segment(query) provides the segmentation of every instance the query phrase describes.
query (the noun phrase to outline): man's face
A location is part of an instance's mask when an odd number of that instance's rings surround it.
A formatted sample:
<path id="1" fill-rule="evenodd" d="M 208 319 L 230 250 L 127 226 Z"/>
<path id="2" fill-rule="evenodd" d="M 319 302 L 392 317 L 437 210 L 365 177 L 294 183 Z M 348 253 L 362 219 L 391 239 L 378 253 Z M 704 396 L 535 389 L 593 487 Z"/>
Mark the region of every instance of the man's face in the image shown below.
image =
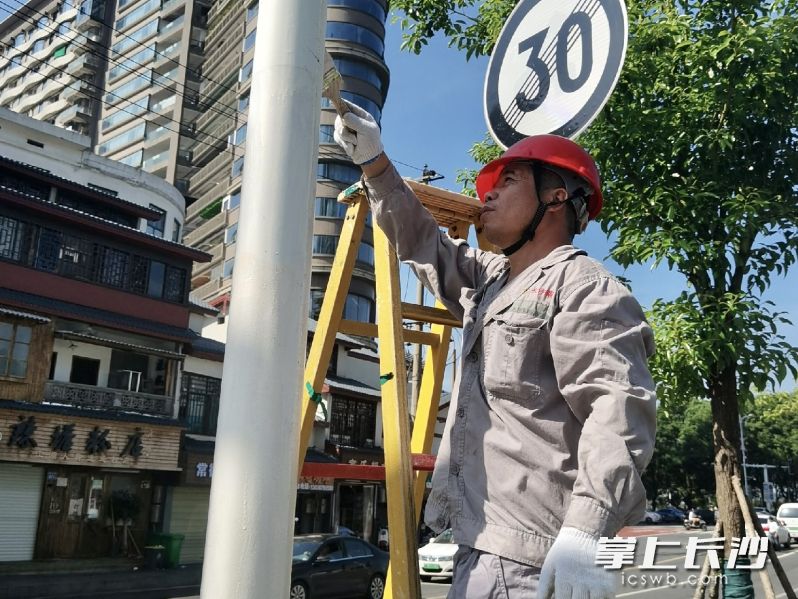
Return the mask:
<path id="1" fill-rule="evenodd" d="M 483 233 L 488 241 L 499 247 L 507 247 L 517 241 L 531 221 L 538 204 L 532 169 L 528 163 L 510 163 L 504 169 L 495 187 L 485 195 L 485 203 L 480 213 L 480 221 Z"/>

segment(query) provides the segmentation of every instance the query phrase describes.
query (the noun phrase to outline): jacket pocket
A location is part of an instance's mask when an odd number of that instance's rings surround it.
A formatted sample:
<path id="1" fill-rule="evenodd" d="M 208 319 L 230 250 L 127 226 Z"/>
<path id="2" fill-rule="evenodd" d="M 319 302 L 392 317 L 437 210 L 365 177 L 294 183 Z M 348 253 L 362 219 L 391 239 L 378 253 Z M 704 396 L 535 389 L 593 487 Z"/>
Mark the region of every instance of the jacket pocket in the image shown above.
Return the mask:
<path id="1" fill-rule="evenodd" d="M 534 401 L 540 394 L 539 375 L 544 348 L 548 342 L 548 333 L 545 320 L 524 314 L 511 313 L 498 316 L 494 321 L 486 325 L 485 334 L 486 343 L 485 347 L 483 380 L 488 394 L 495 397 L 522 402 Z"/>

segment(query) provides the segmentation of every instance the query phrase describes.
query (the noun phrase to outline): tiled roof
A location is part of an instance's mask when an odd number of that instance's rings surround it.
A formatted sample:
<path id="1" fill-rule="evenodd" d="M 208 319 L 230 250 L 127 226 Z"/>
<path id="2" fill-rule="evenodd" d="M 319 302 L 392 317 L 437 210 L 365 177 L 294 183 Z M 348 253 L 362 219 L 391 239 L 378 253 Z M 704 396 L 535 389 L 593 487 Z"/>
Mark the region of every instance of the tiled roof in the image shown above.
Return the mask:
<path id="1" fill-rule="evenodd" d="M 0 307 L 0 314 L 8 316 L 32 320 L 42 323 L 47 323 L 52 320 L 49 318 L 45 317 L 35 314 L 24 312 L 19 311 L 6 308 Z"/>
<path id="2" fill-rule="evenodd" d="M 223 357 L 225 353 L 225 344 L 210 338 L 203 337 L 192 331 L 191 332 L 194 336 L 189 341 L 192 351 L 188 351 L 189 355 L 194 352 L 213 354 Z"/>
<path id="3" fill-rule="evenodd" d="M 381 390 L 356 380 L 335 375 L 328 374 L 325 379 L 325 384 L 333 391 L 337 390 L 354 392 L 362 395 L 366 395 L 377 398 L 381 398 Z"/>
<path id="4" fill-rule="evenodd" d="M 143 211 L 151 213 L 152 219 L 157 218 L 158 213 L 148 208 L 121 198 L 113 193 L 78 183 L 71 180 L 54 174 L 49 170 L 4 156 L 0 155 L 0 162 L 4 162 L 34 172 L 38 175 L 53 181 L 84 191 L 87 195 L 100 196 L 114 203 L 117 203 L 139 212 Z"/>
<path id="5" fill-rule="evenodd" d="M 107 420 L 135 422 L 173 426 L 183 426 L 178 420 L 171 418 L 111 410 L 83 408 L 58 404 L 39 403 L 9 400 L 0 399 L 0 409 L 13 409 L 44 413 L 54 413 L 68 416 Z"/>

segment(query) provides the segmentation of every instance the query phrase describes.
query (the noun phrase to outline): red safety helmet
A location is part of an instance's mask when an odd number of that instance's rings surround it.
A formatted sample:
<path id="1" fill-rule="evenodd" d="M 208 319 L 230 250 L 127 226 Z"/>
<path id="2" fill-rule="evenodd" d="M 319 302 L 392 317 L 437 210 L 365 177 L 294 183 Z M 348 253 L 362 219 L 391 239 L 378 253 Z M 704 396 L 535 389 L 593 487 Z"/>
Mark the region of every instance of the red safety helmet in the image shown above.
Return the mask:
<path id="1" fill-rule="evenodd" d="M 509 163 L 519 161 L 534 161 L 568 171 L 589 183 L 592 193 L 587 198 L 588 217 L 591 221 L 598 215 L 603 204 L 599 174 L 595 163 L 589 154 L 573 141 L 564 137 L 550 134 L 542 134 L 528 137 L 515 143 L 503 153 L 501 157 L 486 164 L 480 171 L 476 179 L 476 190 L 480 200 L 484 203 L 485 194 L 491 191 L 496 185 L 505 166 Z"/>

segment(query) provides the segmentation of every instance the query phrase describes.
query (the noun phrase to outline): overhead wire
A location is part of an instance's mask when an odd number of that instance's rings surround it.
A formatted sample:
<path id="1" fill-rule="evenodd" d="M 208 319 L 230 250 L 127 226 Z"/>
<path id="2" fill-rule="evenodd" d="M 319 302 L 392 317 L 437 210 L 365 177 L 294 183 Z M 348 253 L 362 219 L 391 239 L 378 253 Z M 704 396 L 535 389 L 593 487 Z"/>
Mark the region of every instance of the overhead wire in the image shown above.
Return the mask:
<path id="1" fill-rule="evenodd" d="M 102 96 L 96 96 L 86 92 L 82 92 L 88 97 L 101 103 L 109 107 L 113 107 L 134 117 L 141 117 L 141 114 L 132 112 L 122 107 L 104 100 Z M 88 83 L 68 73 L 63 69 L 59 67 L 52 67 L 57 71 L 67 76 L 75 79 L 74 83 L 65 86 L 74 89 L 73 84 L 79 82 Z M 171 132 L 181 134 L 179 130 L 173 129 L 153 119 L 143 119 L 145 123 L 150 123 L 158 125 Z M 227 146 L 230 142 L 226 139 L 224 139 L 205 134 L 205 136 L 218 142 L 222 142 Z M 177 122 L 179 123 L 176 119 L 162 115 L 153 111 L 146 110 L 168 121 Z M 200 139 L 194 139 L 195 142 L 207 145 L 211 147 L 218 148 L 218 144 L 214 144 Z M 105 92 L 106 95 L 111 95 L 122 99 L 130 104 L 134 104 L 134 102 L 111 92 Z M 39 74 L 46 78 L 57 82 L 60 81 L 51 75 L 40 73 Z M 30 51 L 20 51 L 20 53 L 31 56 Z M 5 47 L 11 47 L 9 43 L 0 42 Z M 95 84 L 90 84 L 93 88 L 98 89 Z M 25 69 L 30 70 L 27 66 L 22 65 Z M 103 90 L 99 90 L 101 94 Z"/>
<path id="2" fill-rule="evenodd" d="M 78 37 L 82 37 L 88 41 L 85 35 L 71 38 L 59 32 L 56 27 L 40 26 L 40 28 L 57 36 L 61 39 L 80 48 L 89 54 L 97 57 L 123 69 L 128 73 L 140 75 L 140 71 L 128 65 L 127 63 L 143 68 L 148 68 L 147 64 L 135 61 L 130 58 L 123 58 L 119 59 L 113 57 L 114 51 L 109 46 L 100 46 L 109 52 L 106 54 L 98 51 L 90 44 L 82 44 L 78 41 Z M 175 95 L 185 99 L 187 91 L 194 91 L 184 83 L 170 77 L 164 77 L 183 88 L 183 93 L 176 89 L 174 91 Z M 232 112 L 228 113 L 210 104 L 206 107 L 219 115 L 233 119 L 238 115 L 238 111 L 231 108 Z M 171 91 L 172 87 L 152 78 L 151 83 L 163 89 Z M 48 16 L 42 12 L 20 4 L 17 8 L 28 10 L 42 16 Z M 13 10 L 15 8 L 4 1 L 0 0 L 0 5 Z M 154 55 L 167 56 L 155 50 L 152 44 Z M 236 91 L 219 83 L 227 91 Z M 151 47 L 138 42 L 145 50 Z M 198 90 L 196 94 L 198 101 L 202 98 Z M 22 14 L 26 18 L 32 18 L 31 14 Z M 229 108 L 222 103 L 221 107 Z M 162 78 L 167 74 L 159 74 Z"/>

